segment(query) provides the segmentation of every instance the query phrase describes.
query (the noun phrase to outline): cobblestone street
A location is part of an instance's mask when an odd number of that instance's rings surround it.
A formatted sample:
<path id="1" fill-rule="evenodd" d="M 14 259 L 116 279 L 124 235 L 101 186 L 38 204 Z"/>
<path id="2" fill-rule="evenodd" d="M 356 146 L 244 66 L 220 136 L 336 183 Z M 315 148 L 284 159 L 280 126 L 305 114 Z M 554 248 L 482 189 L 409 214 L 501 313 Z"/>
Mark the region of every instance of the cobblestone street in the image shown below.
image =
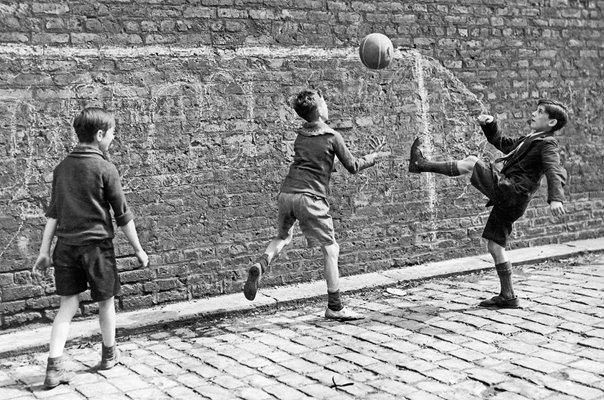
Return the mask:
<path id="1" fill-rule="evenodd" d="M 252 313 L 118 338 L 122 352 L 121 365 L 109 371 L 97 372 L 93 368 L 99 360 L 100 342 L 70 342 L 67 347 L 68 365 L 76 374 L 72 382 L 48 391 L 42 389 L 47 353 L 37 353 L 3 359 L 0 368 L 0 399 L 196 399 L 409 399 L 414 400 L 467 399 L 604 399 L 604 302 L 601 295 L 604 284 L 604 258 L 600 253 L 589 256 L 516 267 L 514 277 L 522 308 L 502 310 L 481 309 L 476 306 L 479 300 L 497 293 L 498 282 L 494 271 L 432 280 L 409 285 L 345 294 L 346 303 L 367 316 L 366 320 L 344 323 L 324 320 L 324 299 L 285 308 L 275 313 Z"/>

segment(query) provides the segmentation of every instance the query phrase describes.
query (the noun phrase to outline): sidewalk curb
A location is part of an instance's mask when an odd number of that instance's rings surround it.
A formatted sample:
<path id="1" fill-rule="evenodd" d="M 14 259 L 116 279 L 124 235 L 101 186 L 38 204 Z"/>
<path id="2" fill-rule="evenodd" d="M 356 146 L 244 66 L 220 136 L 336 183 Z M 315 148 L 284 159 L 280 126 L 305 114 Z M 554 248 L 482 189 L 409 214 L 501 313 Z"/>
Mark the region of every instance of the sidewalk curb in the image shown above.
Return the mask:
<path id="1" fill-rule="evenodd" d="M 150 331 L 166 325 L 173 327 L 198 319 L 218 318 L 239 312 L 262 311 L 280 307 L 286 304 L 325 296 L 325 282 L 321 280 L 307 283 L 264 289 L 260 291 L 254 302 L 247 301 L 241 293 L 232 294 L 165 305 L 148 309 L 118 313 L 117 318 L 118 329 L 117 336 L 121 337 L 145 331 Z M 381 287 L 394 286 L 401 283 L 475 272 L 493 268 L 491 256 L 486 254 L 382 271 L 340 278 L 343 292 L 351 292 Z M 556 259 L 588 253 L 604 251 L 604 237 L 557 244 L 519 249 L 508 251 L 510 259 L 514 265 L 518 265 Z M 51 325 L 50 324 L 25 331 L 17 330 L 0 334 L 0 357 L 7 357 L 46 349 L 50 337 Z M 98 321 L 96 317 L 82 319 L 71 323 L 69 341 L 76 341 L 99 336 Z"/>

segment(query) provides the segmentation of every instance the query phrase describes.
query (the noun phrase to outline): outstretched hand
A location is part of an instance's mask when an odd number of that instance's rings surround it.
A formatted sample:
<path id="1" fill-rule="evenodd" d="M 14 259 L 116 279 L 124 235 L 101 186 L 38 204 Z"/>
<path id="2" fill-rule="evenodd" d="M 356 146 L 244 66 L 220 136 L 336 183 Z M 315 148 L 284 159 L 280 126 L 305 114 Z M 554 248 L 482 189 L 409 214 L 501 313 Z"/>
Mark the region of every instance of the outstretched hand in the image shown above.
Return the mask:
<path id="1" fill-rule="evenodd" d="M 51 257 L 47 254 L 40 254 L 37 259 L 32 269 L 32 277 L 37 284 L 42 285 L 48 273 L 48 270 L 51 265 Z"/>
<path id="2" fill-rule="evenodd" d="M 383 151 L 387 144 L 385 138 L 386 137 L 378 138 L 371 136 L 370 141 L 372 148 L 372 154 L 375 160 L 376 159 L 385 158 L 390 156 L 392 152 L 388 151 Z"/>
<path id="3" fill-rule="evenodd" d="M 375 153 L 380 153 L 384 149 L 387 144 L 385 138 L 386 137 L 378 138 L 374 136 L 370 137 L 370 143 L 372 148 L 372 152 Z"/>

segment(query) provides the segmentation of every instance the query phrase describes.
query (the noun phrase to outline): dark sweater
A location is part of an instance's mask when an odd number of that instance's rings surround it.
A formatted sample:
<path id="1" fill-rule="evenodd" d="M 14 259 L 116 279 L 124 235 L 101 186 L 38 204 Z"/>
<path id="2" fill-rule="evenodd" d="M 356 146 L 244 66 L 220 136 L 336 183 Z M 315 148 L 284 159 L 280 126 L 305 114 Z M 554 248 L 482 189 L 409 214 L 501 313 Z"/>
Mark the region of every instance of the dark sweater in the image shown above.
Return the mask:
<path id="1" fill-rule="evenodd" d="M 113 238 L 114 234 L 110 211 L 112 209 L 118 226 L 126 225 L 133 217 L 129 209 L 122 189 L 118 172 L 115 166 L 110 162 L 106 160 L 102 152 L 93 146 L 80 144 L 54 169 L 51 200 L 46 216 L 57 220 L 56 236 L 61 239 L 64 243 L 74 245 L 84 245 L 94 241 Z"/>
<path id="2" fill-rule="evenodd" d="M 374 157 L 370 155 L 360 158 L 355 158 L 348 149 L 340 133 L 332 129 L 327 124 L 319 123 L 305 123 L 302 128 L 297 131 L 297 135 L 294 145 L 294 160 L 281 187 L 281 192 L 292 193 L 305 193 L 326 198 L 329 192 L 329 185 L 331 174 L 334 170 L 334 160 L 336 156 L 342 164 L 350 173 L 355 174 L 363 169 L 374 165 L 375 161 Z"/>

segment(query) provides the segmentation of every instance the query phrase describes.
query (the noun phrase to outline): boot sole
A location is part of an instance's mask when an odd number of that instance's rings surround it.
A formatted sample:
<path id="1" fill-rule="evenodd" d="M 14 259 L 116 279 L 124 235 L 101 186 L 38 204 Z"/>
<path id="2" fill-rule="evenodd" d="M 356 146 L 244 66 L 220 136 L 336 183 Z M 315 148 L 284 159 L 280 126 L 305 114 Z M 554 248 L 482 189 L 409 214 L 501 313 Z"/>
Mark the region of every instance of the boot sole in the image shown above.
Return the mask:
<path id="1" fill-rule="evenodd" d="M 253 266 L 248 273 L 248 275 L 243 291 L 245 298 L 250 301 L 254 300 L 256 296 L 258 289 L 258 285 L 260 277 L 260 272 L 254 273 L 253 274 L 251 270 Z"/>

